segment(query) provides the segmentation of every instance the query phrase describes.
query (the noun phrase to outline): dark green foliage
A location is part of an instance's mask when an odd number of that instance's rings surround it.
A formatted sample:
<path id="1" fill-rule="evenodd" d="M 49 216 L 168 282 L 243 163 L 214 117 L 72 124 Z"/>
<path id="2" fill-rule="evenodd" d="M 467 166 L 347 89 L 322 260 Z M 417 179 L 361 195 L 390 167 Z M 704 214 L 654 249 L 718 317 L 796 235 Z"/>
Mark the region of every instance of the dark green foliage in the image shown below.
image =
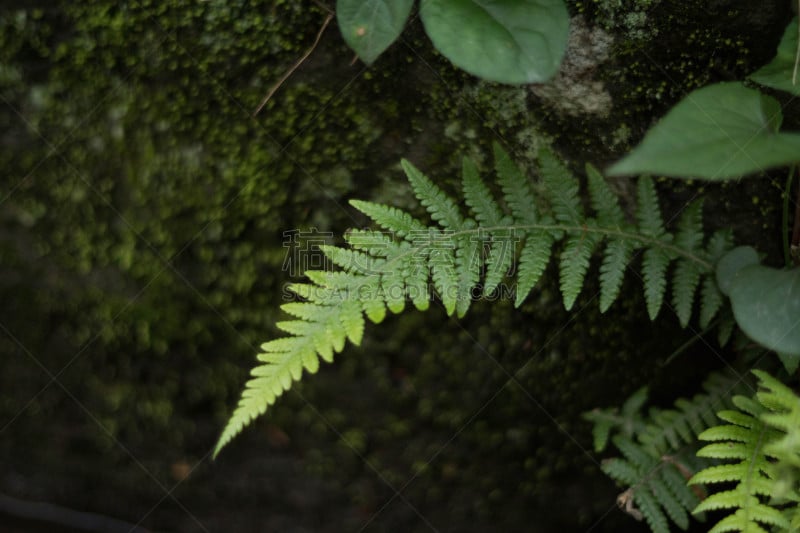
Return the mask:
<path id="1" fill-rule="evenodd" d="M 691 468 L 683 455 L 671 456 L 654 456 L 648 453 L 639 445 L 619 435 L 613 439 L 614 446 L 623 454 L 623 458 L 615 458 L 604 461 L 602 467 L 604 472 L 618 482 L 629 488 L 618 497 L 618 505 L 635 517 L 645 519 L 654 533 L 669 533 L 668 518 L 684 530 L 689 527 L 689 511 L 699 503 L 698 497 L 686 484 L 685 474 Z"/>
<path id="2" fill-rule="evenodd" d="M 668 518 L 684 530 L 689 526 L 689 515 L 700 502 L 698 495 L 702 493 L 688 487 L 686 481 L 695 472 L 710 465 L 708 461 L 694 457 L 697 447 L 697 436 L 716 422 L 715 411 L 731 404 L 731 397 L 741 386 L 739 379 L 734 375 L 712 374 L 704 384 L 705 393 L 697 395 L 690 400 L 681 398 L 676 401 L 673 409 L 651 409 L 646 417 L 639 412 L 646 399 L 646 390 L 640 389 L 625 402 L 618 416 L 613 410 L 596 410 L 585 415 L 594 425 L 596 451 L 603 451 L 609 434 L 617 435 L 611 440 L 624 457 L 609 459 L 603 462 L 603 471 L 626 489 L 618 498 L 618 505 L 636 518 L 644 518 L 654 532 L 669 532 Z"/>
<path id="3" fill-rule="evenodd" d="M 594 447 L 595 452 L 601 452 L 605 450 L 612 432 L 630 440 L 645 430 L 646 423 L 641 411 L 648 397 L 648 387 L 642 387 L 629 397 L 620 409 L 614 408 L 596 408 L 590 412 L 584 413 L 583 417 L 593 424 L 592 430 Z"/>
<path id="4" fill-rule="evenodd" d="M 688 525 L 687 510 L 704 520 L 704 511 L 733 510 L 709 530 L 714 533 L 726 531 L 761 532 L 769 525 L 781 531 L 794 530 L 799 523 L 797 485 L 800 475 L 799 444 L 800 398 L 789 388 L 765 372 L 756 370 L 760 388 L 752 399 L 735 393 L 744 390 L 738 377 L 713 374 L 704 386 L 707 392 L 688 400 L 681 399 L 676 402 L 676 409 L 664 410 L 653 409 L 646 419 L 637 412 L 645 398 L 641 389 L 624 404 L 620 417 L 608 410 L 589 413 L 585 416 L 595 423 L 596 447 L 602 450 L 610 433 L 617 434 L 612 440 L 623 456 L 603 462 L 603 471 L 627 488 L 618 499 L 619 505 L 636 518 L 645 518 L 653 532 L 669 532 L 667 517 L 684 530 Z M 706 485 L 724 483 L 733 488 L 706 496 Z M 713 442 L 698 450 L 698 440 Z M 715 425 L 717 416 L 728 425 Z M 719 410 L 723 406 L 735 408 Z"/>

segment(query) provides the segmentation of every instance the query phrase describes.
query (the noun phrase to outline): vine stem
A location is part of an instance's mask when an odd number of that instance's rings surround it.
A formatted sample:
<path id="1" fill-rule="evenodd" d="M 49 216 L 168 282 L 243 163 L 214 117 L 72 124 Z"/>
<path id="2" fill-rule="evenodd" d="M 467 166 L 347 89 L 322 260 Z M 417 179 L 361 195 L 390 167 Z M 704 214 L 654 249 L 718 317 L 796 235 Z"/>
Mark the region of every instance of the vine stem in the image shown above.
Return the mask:
<path id="1" fill-rule="evenodd" d="M 798 66 L 800 63 L 800 17 L 798 20 L 798 43 L 795 56 L 794 68 L 793 69 L 792 84 L 796 86 L 797 80 L 798 70 Z M 798 16 L 800 16 L 800 0 L 798 0 L 797 4 L 798 10 Z"/>
<path id="2" fill-rule="evenodd" d="M 315 40 L 311 46 L 300 59 L 298 59 L 270 90 L 253 113 L 254 117 L 261 111 L 275 93 L 283 84 L 310 55 L 316 48 L 325 30 L 335 15 L 328 10 L 328 14 L 317 34 Z"/>
<path id="3" fill-rule="evenodd" d="M 797 250 L 800 246 L 800 186 L 798 186 L 796 191 L 795 210 L 794 217 L 793 230 L 790 250 Z M 787 227 L 788 227 L 788 222 L 786 223 Z"/>
<path id="4" fill-rule="evenodd" d="M 782 236 L 785 266 L 790 267 L 792 263 L 790 246 L 796 244 L 794 241 L 799 229 L 798 226 L 797 208 L 796 208 L 794 225 L 791 244 L 789 238 L 789 205 L 791 194 L 791 189 L 796 169 L 796 165 L 792 165 L 789 170 L 784 190 L 783 199 L 782 222 Z M 797 192 L 800 194 L 800 190 Z"/>
<path id="5" fill-rule="evenodd" d="M 660 366 L 662 367 L 666 366 L 704 336 L 707 333 L 712 330 L 721 322 L 718 318 L 709 324 L 704 330 L 694 335 L 674 351 L 672 353 Z"/>

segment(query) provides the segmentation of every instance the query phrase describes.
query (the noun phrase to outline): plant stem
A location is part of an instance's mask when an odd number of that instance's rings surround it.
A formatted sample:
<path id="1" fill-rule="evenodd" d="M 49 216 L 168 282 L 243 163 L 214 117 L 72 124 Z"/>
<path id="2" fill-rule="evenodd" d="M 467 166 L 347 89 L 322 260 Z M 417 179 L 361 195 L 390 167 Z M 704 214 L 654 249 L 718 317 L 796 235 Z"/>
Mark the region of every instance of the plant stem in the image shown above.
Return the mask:
<path id="1" fill-rule="evenodd" d="M 328 9 L 324 8 L 329 12 L 317 34 L 315 40 L 311 46 L 300 59 L 295 62 L 292 66 L 272 87 L 256 109 L 253 114 L 254 117 L 260 112 L 274 94 L 282 85 L 294 72 L 310 55 L 316 48 L 325 30 L 335 15 Z M 320 7 L 325 7 L 320 4 L 319 3 Z"/>
<path id="2" fill-rule="evenodd" d="M 719 324 L 720 320 L 716 319 L 709 324 L 704 330 L 696 334 L 675 350 L 668 357 L 660 366 L 663 367 L 670 363 L 700 339 Z"/>
<path id="3" fill-rule="evenodd" d="M 796 193 L 795 208 L 793 228 L 792 238 L 791 243 L 791 247 L 790 251 L 800 248 L 800 186 L 798 186 Z"/>
<path id="4" fill-rule="evenodd" d="M 783 200 L 782 227 L 784 256 L 785 266 L 790 267 L 792 263 L 790 247 L 794 242 L 798 229 L 798 219 L 796 210 L 792 239 L 792 243 L 790 245 L 789 236 L 789 205 L 791 194 L 791 189 L 796 167 L 796 165 L 792 165 L 789 171 L 784 189 Z"/>

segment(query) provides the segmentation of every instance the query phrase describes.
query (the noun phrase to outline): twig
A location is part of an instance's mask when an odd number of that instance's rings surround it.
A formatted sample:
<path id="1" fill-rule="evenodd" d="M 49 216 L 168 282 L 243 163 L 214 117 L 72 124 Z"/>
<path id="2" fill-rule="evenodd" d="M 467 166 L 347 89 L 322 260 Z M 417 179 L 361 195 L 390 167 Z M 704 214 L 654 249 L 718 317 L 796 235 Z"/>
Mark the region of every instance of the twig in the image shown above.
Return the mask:
<path id="1" fill-rule="evenodd" d="M 77 511 L 47 503 L 25 501 L 0 494 L 0 513 L 25 519 L 56 524 L 74 530 L 88 531 L 108 533 L 147 533 L 147 530 L 137 525 L 113 518 L 92 513 Z"/>
<path id="2" fill-rule="evenodd" d="M 311 46 L 306 52 L 278 81 L 270 90 L 264 98 L 253 114 L 254 118 L 258 114 L 271 98 L 274 94 L 282 85 L 294 72 L 310 55 L 314 51 L 318 44 L 323 33 L 333 18 L 333 13 L 329 12 L 316 37 L 315 40 Z"/>
<path id="3" fill-rule="evenodd" d="M 796 247 L 800 246 L 800 184 L 797 187 L 797 195 L 795 205 L 795 210 L 793 228 L 792 239 L 791 243 L 792 247 Z"/>
<path id="4" fill-rule="evenodd" d="M 334 12 L 331 8 L 324 4 L 319 0 L 312 0 L 314 3 L 324 11 L 332 15 L 334 14 Z"/>
<path id="5" fill-rule="evenodd" d="M 783 199 L 782 222 L 782 238 L 784 250 L 784 258 L 785 266 L 787 267 L 791 266 L 791 244 L 789 238 L 789 206 L 793 180 L 796 168 L 796 165 L 792 165 L 789 171 L 784 189 Z M 795 218 L 795 224 L 797 223 L 796 216 Z"/>
<path id="6" fill-rule="evenodd" d="M 796 85 L 797 79 L 798 69 L 798 65 L 800 62 L 800 19 L 798 19 L 798 42 L 793 72 L 792 83 L 794 85 Z M 800 0 L 798 0 L 798 13 L 800 13 Z"/>

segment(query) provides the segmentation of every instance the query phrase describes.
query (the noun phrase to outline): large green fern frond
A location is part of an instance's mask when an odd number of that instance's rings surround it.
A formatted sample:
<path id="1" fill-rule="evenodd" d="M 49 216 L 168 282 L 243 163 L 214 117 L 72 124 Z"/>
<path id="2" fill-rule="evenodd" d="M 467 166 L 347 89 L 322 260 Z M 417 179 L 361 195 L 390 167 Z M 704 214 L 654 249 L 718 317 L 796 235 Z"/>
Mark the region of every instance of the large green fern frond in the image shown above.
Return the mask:
<path id="1" fill-rule="evenodd" d="M 491 293 L 510 273 L 517 258 L 515 306 L 520 306 L 550 263 L 554 250 L 560 249 L 559 264 L 560 286 L 565 307 L 570 310 L 581 291 L 595 250 L 602 249 L 600 309 L 606 310 L 618 296 L 628 262 L 636 250 L 644 250 L 643 268 L 647 301 L 651 316 L 655 316 L 667 289 L 666 272 L 671 262 L 677 262 L 673 293 L 681 321 L 685 325 L 692 310 L 697 283 L 704 282 L 700 297 L 704 319 L 710 319 L 719 307 L 714 299 L 719 297 L 712 276 L 713 263 L 702 236 L 699 207 L 687 212 L 675 237 L 664 226 L 651 180 L 641 178 L 636 224 L 627 221 L 615 195 L 595 168 L 587 166 L 592 216 L 586 214 L 580 198 L 580 184 L 561 161 L 546 149 L 541 152 L 538 165 L 545 191 L 536 197 L 529 181 L 499 146 L 495 146 L 495 166 L 504 206 L 496 200 L 471 161 L 464 161 L 462 179 L 464 197 L 469 213 L 407 160 L 401 163 L 415 194 L 435 223 L 429 226 L 402 210 L 356 199 L 350 203 L 386 231 L 354 230 L 345 235 L 348 247 L 322 247 L 322 251 L 339 270 L 335 272 L 306 271 L 310 283 L 292 285 L 292 290 L 303 302 L 286 303 L 282 308 L 297 319 L 279 324 L 290 336 L 263 344 L 259 362 L 235 411 L 218 442 L 215 454 L 300 377 L 303 370 L 316 373 L 320 358 L 326 362 L 343 349 L 346 338 L 357 345 L 362 340 L 365 318 L 379 324 L 389 312 L 399 314 L 410 300 L 419 310 L 427 309 L 433 291 L 449 314 L 465 315 L 482 280 L 484 293 Z"/>

